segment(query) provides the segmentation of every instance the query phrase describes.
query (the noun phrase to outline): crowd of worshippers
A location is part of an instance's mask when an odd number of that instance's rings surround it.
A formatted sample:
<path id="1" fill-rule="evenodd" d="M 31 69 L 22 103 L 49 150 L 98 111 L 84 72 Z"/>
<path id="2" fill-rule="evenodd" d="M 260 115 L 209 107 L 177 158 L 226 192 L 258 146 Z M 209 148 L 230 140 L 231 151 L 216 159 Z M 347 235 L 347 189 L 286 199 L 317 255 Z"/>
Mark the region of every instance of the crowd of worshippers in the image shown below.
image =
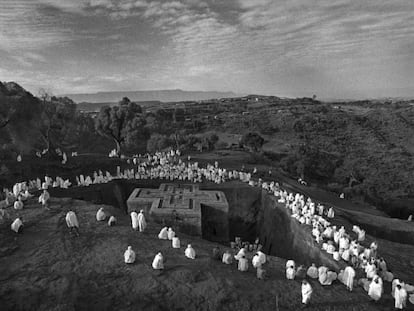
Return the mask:
<path id="1" fill-rule="evenodd" d="M 378 244 L 374 241 L 368 247 L 364 247 L 362 243 L 365 239 L 365 231 L 358 226 L 354 225 L 352 230 L 354 234 L 348 234 L 342 225 L 339 229 L 324 217 L 331 220 L 336 216 L 333 208 L 326 209 L 322 204 L 316 204 L 309 198 L 305 199 L 305 197 L 299 193 L 295 194 L 275 188 L 275 185 L 262 183 L 262 188 L 272 193 L 279 198 L 278 202 L 282 204 L 291 212 L 291 216 L 297 220 L 302 224 L 312 226 L 312 233 L 317 243 L 321 245 L 322 250 L 333 256 L 333 260 L 346 262 L 349 265 L 338 273 L 334 271 L 330 271 L 326 266 L 317 267 L 313 264 L 307 271 L 302 265 L 297 268 L 293 260 L 289 260 L 286 265 L 286 275 L 287 279 L 294 279 L 296 275 L 303 276 L 304 272 L 310 278 L 318 279 L 321 285 L 330 285 L 333 281 L 337 280 L 346 285 L 348 290 L 352 291 L 356 270 L 362 271 L 365 277 L 359 279 L 358 284 L 362 286 L 368 293 L 372 300 L 377 301 L 380 299 L 383 293 L 383 281 L 392 282 L 392 295 L 395 299 L 395 308 L 402 309 L 406 304 L 408 293 L 414 293 L 414 285 L 406 284 L 395 278 L 393 274 L 388 268 L 384 258 L 377 256 Z M 414 304 L 414 294 L 409 298 Z"/>
<path id="2" fill-rule="evenodd" d="M 107 172 L 95 171 L 92 177 L 81 175 L 76 177 L 76 185 L 81 186 L 88 186 L 92 184 L 106 183 L 114 179 L 161 179 L 187 181 L 197 183 L 207 180 L 219 184 L 226 181 L 236 179 L 247 183 L 253 187 L 260 187 L 278 198 L 278 203 L 283 204 L 291 212 L 291 216 L 304 225 L 312 226 L 312 234 L 321 246 L 322 250 L 333 256 L 333 260 L 346 262 L 350 265 L 338 274 L 324 266 L 317 268 L 313 266 L 309 268 L 312 275 L 316 276 L 312 271 L 317 271 L 317 277 L 321 285 L 330 285 L 333 281 L 338 280 L 345 284 L 350 291 L 353 287 L 353 277 L 356 268 L 366 273 L 366 278 L 362 278 L 358 282 L 368 293 L 373 300 L 378 301 L 381 297 L 383 290 L 382 281 L 392 282 L 393 286 L 392 294 L 396 300 L 403 301 L 397 305 L 404 305 L 407 298 L 407 292 L 414 292 L 414 287 L 395 278 L 392 272 L 388 269 L 384 259 L 379 257 L 377 253 L 378 246 L 375 241 L 368 247 L 361 246 L 365 239 L 365 231 L 357 226 L 353 226 L 353 231 L 356 236 L 353 240 L 352 235 L 346 232 L 344 227 L 338 228 L 330 222 L 336 216 L 333 207 L 325 208 L 322 204 L 318 204 L 298 193 L 294 194 L 282 189 L 277 182 L 265 182 L 260 177 L 257 181 L 252 179 L 253 174 L 244 170 L 239 171 L 220 168 L 217 161 L 203 168 L 196 162 L 190 162 L 191 158 L 187 158 L 187 164 L 180 158 L 181 152 L 172 150 L 168 152 L 158 152 L 152 155 L 148 154 L 143 157 L 138 156 L 132 157 L 132 163 L 136 166 L 132 169 L 126 169 L 122 172 L 119 165 L 114 176 Z M 47 191 L 48 187 L 69 188 L 72 184 L 68 179 L 64 180 L 58 176 L 54 180 L 47 176 L 43 182 L 39 179 L 15 184 L 12 191 L 5 190 L 6 198 L 1 204 L 13 205 L 15 209 L 23 209 L 24 201 L 31 197 L 30 189 L 43 189 L 43 193 L 39 197 L 39 203 L 47 209 L 50 196 Z M 66 217 L 68 227 L 77 234 L 79 225 L 73 211 L 69 211 Z M 304 268 L 299 266 L 297 270 L 295 265 L 287 265 L 286 276 L 290 279 L 303 273 Z M 175 248 L 180 247 L 179 239 L 170 228 L 162 228 L 163 236 L 170 237 Z M 243 246 L 234 258 L 238 261 L 239 270 L 247 269 L 246 259 L 242 252 L 247 248 Z M 10 227 L 14 232 L 21 232 L 23 225 L 23 217 L 17 217 Z M 131 216 L 133 227 L 142 230 L 139 219 L 144 214 L 133 212 Z M 113 225 L 116 221 L 115 216 L 109 216 L 108 225 Z M 223 261 L 230 261 L 228 254 L 223 254 Z M 258 275 L 264 275 L 264 269 L 258 269 Z M 157 254 L 158 262 L 163 254 Z M 409 298 L 414 302 L 414 294 Z M 309 283 L 303 284 L 308 289 Z M 310 293 L 305 301 L 309 301 Z"/>

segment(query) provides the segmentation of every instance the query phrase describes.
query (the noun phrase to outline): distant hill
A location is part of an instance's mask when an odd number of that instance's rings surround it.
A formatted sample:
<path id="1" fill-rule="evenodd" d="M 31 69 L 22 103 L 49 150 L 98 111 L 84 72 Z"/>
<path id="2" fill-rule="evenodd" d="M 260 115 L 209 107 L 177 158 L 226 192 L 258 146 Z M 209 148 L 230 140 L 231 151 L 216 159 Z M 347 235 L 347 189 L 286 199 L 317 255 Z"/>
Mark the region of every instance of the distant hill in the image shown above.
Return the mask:
<path id="1" fill-rule="evenodd" d="M 84 94 L 71 94 L 59 95 L 62 96 L 66 96 L 78 103 L 84 102 L 93 103 L 112 103 L 117 102 L 124 97 L 128 97 L 132 101 L 141 102 L 150 101 L 173 102 L 183 101 L 202 100 L 220 98 L 237 97 L 237 94 L 230 92 L 215 92 L 193 91 L 185 91 L 177 89 L 178 90 L 161 90 L 139 91 L 127 91 L 103 92 Z"/>

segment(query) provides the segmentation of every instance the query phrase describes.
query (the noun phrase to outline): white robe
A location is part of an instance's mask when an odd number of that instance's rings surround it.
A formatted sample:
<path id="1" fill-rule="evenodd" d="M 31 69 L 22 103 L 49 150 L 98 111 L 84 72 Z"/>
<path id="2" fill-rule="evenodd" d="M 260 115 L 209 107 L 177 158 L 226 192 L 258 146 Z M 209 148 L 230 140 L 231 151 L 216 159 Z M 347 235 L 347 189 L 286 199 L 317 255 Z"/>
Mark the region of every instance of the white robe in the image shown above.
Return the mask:
<path id="1" fill-rule="evenodd" d="M 174 239 L 172 238 L 175 237 L 175 233 L 172 229 L 170 230 L 169 228 L 168 233 L 168 239 L 170 240 Z"/>
<path id="2" fill-rule="evenodd" d="M 232 255 L 230 253 L 226 253 L 226 252 L 223 254 L 222 261 L 225 264 L 231 264 L 232 262 Z"/>
<path id="3" fill-rule="evenodd" d="M 152 268 L 156 270 L 159 270 L 164 268 L 163 259 L 163 258 L 162 254 L 157 254 L 154 258 L 153 262 L 152 263 Z"/>
<path id="4" fill-rule="evenodd" d="M 262 263 L 261 264 L 260 259 L 258 255 L 257 254 L 253 256 L 252 261 L 252 266 L 255 268 L 261 267 Z"/>
<path id="5" fill-rule="evenodd" d="M 295 278 L 296 272 L 294 268 L 289 267 L 289 268 L 286 269 L 286 278 L 290 280 L 293 280 Z"/>
<path id="6" fill-rule="evenodd" d="M 16 218 L 11 225 L 11 230 L 17 233 L 18 233 L 18 232 L 20 228 L 23 224 L 20 218 Z"/>
<path id="7" fill-rule="evenodd" d="M 69 228 L 73 227 L 77 227 L 78 229 L 79 225 L 78 220 L 76 215 L 73 211 L 69 211 L 66 215 L 66 221 L 67 225 Z"/>
<path id="8" fill-rule="evenodd" d="M 47 192 L 43 192 L 39 197 L 39 204 L 40 202 L 43 206 L 44 205 L 48 202 L 50 198 L 50 194 L 46 191 Z"/>
<path id="9" fill-rule="evenodd" d="M 379 281 L 377 284 L 375 281 L 372 281 L 369 286 L 368 295 L 373 299 L 376 301 L 378 301 L 381 297 L 383 290 L 382 282 Z"/>
<path id="10" fill-rule="evenodd" d="M 163 227 L 158 235 L 158 238 L 161 239 L 167 240 L 168 238 L 168 229 L 169 228 L 165 227 L 164 228 Z"/>
<path id="11" fill-rule="evenodd" d="M 241 249 L 240 249 L 238 253 L 236 253 L 238 254 L 233 257 L 237 260 L 238 260 L 247 254 L 245 254 L 245 249 L 243 248 Z"/>
<path id="12" fill-rule="evenodd" d="M 132 228 L 135 230 L 139 229 L 138 228 L 138 214 L 135 212 L 131 212 L 131 220 Z"/>
<path id="13" fill-rule="evenodd" d="M 286 269 L 290 267 L 291 266 L 293 266 L 294 269 L 296 266 L 294 261 L 292 260 L 288 260 L 286 263 Z"/>
<path id="14" fill-rule="evenodd" d="M 313 290 L 310 284 L 308 283 L 304 284 L 303 283 L 301 287 L 302 297 L 302 302 L 303 304 L 307 304 L 310 301 Z"/>
<path id="15" fill-rule="evenodd" d="M 106 217 L 105 213 L 101 207 L 97 212 L 96 217 L 97 221 L 104 221 Z"/>
<path id="16" fill-rule="evenodd" d="M 318 271 L 317 267 L 313 266 L 309 267 L 307 271 L 307 275 L 311 278 L 316 279 L 318 278 Z"/>
<path id="17" fill-rule="evenodd" d="M 108 221 L 108 226 L 110 226 L 116 223 L 116 218 L 114 216 L 110 216 L 109 220 Z"/>
<path id="18" fill-rule="evenodd" d="M 190 259 L 195 259 L 196 255 L 195 250 L 191 247 L 187 247 L 185 251 L 185 256 Z"/>
<path id="19" fill-rule="evenodd" d="M 238 261 L 238 270 L 244 272 L 248 270 L 248 260 L 245 258 L 240 258 Z"/>
<path id="20" fill-rule="evenodd" d="M 172 242 L 172 247 L 175 248 L 180 248 L 180 239 L 177 237 L 173 237 Z"/>
<path id="21" fill-rule="evenodd" d="M 407 295 L 407 291 L 403 288 L 400 289 L 396 288 L 395 289 L 394 295 L 395 301 L 395 308 L 398 309 L 403 309 L 406 305 Z"/>
<path id="22" fill-rule="evenodd" d="M 137 219 L 138 221 L 139 231 L 142 232 L 146 229 L 147 225 L 147 224 L 144 214 L 140 212 L 138 215 L 138 219 Z"/>
<path id="23" fill-rule="evenodd" d="M 136 256 L 135 252 L 131 249 L 127 249 L 124 254 L 124 259 L 125 263 L 126 263 L 130 264 L 135 262 Z"/>
<path id="24" fill-rule="evenodd" d="M 366 274 L 368 279 L 373 279 L 376 274 L 376 266 L 373 264 L 368 263 L 365 269 Z"/>
<path id="25" fill-rule="evenodd" d="M 262 265 L 266 263 L 266 255 L 261 251 L 257 251 L 257 255 L 258 254 L 261 265 Z"/>
<path id="26" fill-rule="evenodd" d="M 350 266 L 347 266 L 344 271 L 344 275 L 343 280 L 344 278 L 344 283 L 347 287 L 348 289 L 352 291 L 353 287 L 353 284 L 356 273 L 354 269 Z"/>

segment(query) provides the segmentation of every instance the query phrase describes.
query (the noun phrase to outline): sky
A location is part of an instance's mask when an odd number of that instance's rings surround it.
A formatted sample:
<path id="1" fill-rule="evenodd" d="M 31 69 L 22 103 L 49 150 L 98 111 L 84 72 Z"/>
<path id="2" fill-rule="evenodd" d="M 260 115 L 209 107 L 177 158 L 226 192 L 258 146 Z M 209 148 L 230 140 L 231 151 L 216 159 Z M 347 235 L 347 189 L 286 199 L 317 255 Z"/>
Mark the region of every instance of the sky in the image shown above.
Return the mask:
<path id="1" fill-rule="evenodd" d="M 52 94 L 89 93 L 104 91 L 121 91 L 175 89 L 206 91 L 230 91 L 240 94 L 257 94 L 296 97 L 316 95 L 320 98 L 368 98 L 390 96 L 414 97 L 414 0 L 162 0 L 158 1 L 140 0 L 0 0 L 0 81 L 15 81 L 35 95 L 43 88 Z"/>

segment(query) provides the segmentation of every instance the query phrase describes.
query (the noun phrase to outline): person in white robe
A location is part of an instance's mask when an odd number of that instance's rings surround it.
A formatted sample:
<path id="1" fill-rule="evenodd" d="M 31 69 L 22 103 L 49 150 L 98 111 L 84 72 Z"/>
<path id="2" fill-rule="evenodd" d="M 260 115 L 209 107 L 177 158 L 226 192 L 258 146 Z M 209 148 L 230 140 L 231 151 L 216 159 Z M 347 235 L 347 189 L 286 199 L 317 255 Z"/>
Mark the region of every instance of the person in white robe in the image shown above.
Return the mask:
<path id="1" fill-rule="evenodd" d="M 341 257 L 344 261 L 349 261 L 350 259 L 350 253 L 349 249 L 346 249 L 342 252 Z"/>
<path id="2" fill-rule="evenodd" d="M 109 220 L 108 221 L 108 226 L 114 226 L 117 220 L 114 216 L 110 216 Z"/>
<path id="3" fill-rule="evenodd" d="M 168 240 L 172 240 L 175 235 L 175 233 L 171 227 L 169 228 L 168 229 Z"/>
<path id="4" fill-rule="evenodd" d="M 161 229 L 158 235 L 158 238 L 161 239 L 167 240 L 168 238 L 168 227 L 165 227 Z"/>
<path id="5" fill-rule="evenodd" d="M 248 271 L 248 261 L 245 255 L 243 255 L 238 261 L 238 270 L 244 272 Z"/>
<path id="6" fill-rule="evenodd" d="M 180 248 L 180 239 L 176 236 L 175 235 L 172 239 L 172 247 L 175 248 Z"/>
<path id="7" fill-rule="evenodd" d="M 393 279 L 392 282 L 392 284 L 391 295 L 395 298 L 394 296 L 396 287 L 397 285 L 401 285 L 403 288 L 404 284 L 404 283 L 400 281 L 400 280 L 396 278 L 397 279 Z"/>
<path id="8" fill-rule="evenodd" d="M 246 256 L 246 248 L 244 247 L 242 248 L 241 248 L 237 254 L 237 255 L 234 256 L 235 259 L 238 260 L 241 258 L 243 257 L 241 256 Z"/>
<path id="9" fill-rule="evenodd" d="M 160 270 L 164 269 L 164 259 L 161 252 L 157 253 L 159 254 L 156 254 L 153 260 L 152 264 L 152 268 L 155 270 Z"/>
<path id="10" fill-rule="evenodd" d="M 137 220 L 138 220 L 139 231 L 141 232 L 145 231 L 145 230 L 147 226 L 147 224 L 146 219 L 144 214 L 144 210 L 140 210 L 140 212 L 139 212 Z"/>
<path id="11" fill-rule="evenodd" d="M 47 190 L 47 189 L 44 188 L 42 193 L 39 197 L 39 202 L 44 208 L 49 209 L 49 205 L 50 195 Z"/>
<path id="12" fill-rule="evenodd" d="M 223 255 L 222 260 L 223 263 L 226 264 L 232 264 L 233 260 L 233 258 L 229 250 L 226 250 Z"/>
<path id="13" fill-rule="evenodd" d="M 286 277 L 288 280 L 292 280 L 294 279 L 296 275 L 296 271 L 293 265 L 292 265 L 286 268 Z"/>
<path id="14" fill-rule="evenodd" d="M 313 262 L 312 265 L 308 268 L 307 273 L 308 276 L 313 279 L 317 279 L 318 277 L 318 269 Z"/>
<path id="15" fill-rule="evenodd" d="M 99 209 L 96 214 L 96 220 L 99 221 L 104 221 L 106 219 L 106 215 L 103 208 L 99 208 Z"/>
<path id="16" fill-rule="evenodd" d="M 15 232 L 16 233 L 21 233 L 23 229 L 23 218 L 21 217 L 19 217 L 15 219 L 11 225 L 11 230 Z"/>
<path id="17" fill-rule="evenodd" d="M 139 223 L 138 220 L 138 215 L 134 210 L 133 213 L 132 211 L 130 215 L 131 217 L 131 221 L 132 229 L 134 230 L 138 230 Z"/>
<path id="18" fill-rule="evenodd" d="M 371 282 L 369 286 L 368 293 L 368 294 L 374 301 L 378 301 L 381 297 L 383 292 L 383 286 L 382 281 L 377 275 Z"/>
<path id="19" fill-rule="evenodd" d="M 306 305 L 309 304 L 313 290 L 311 286 L 308 281 L 304 280 L 303 279 L 301 287 L 302 299 L 302 304 Z"/>
<path id="20" fill-rule="evenodd" d="M 131 246 L 128 246 L 128 248 L 124 253 L 124 262 L 127 264 L 131 264 L 135 262 L 136 256 L 135 252 L 133 251 Z"/>
<path id="21" fill-rule="evenodd" d="M 195 259 L 196 255 L 195 251 L 191 245 L 192 244 L 188 244 L 186 249 L 185 252 L 185 256 L 190 259 Z"/>
<path id="22" fill-rule="evenodd" d="M 294 260 L 288 260 L 286 263 L 285 268 L 286 266 L 286 269 L 291 266 L 293 266 L 293 268 L 296 268 L 296 265 Z"/>
<path id="23" fill-rule="evenodd" d="M 257 251 L 252 260 L 252 265 L 256 268 L 265 264 L 266 262 L 266 256 L 261 250 Z"/>
<path id="24" fill-rule="evenodd" d="M 67 225 L 70 230 L 71 234 L 74 230 L 76 234 L 79 235 L 79 230 L 78 232 L 79 227 L 79 223 L 76 215 L 74 211 L 70 210 L 69 210 L 66 215 L 66 219 L 65 217 L 66 223 Z"/>
<path id="25" fill-rule="evenodd" d="M 333 281 L 337 279 L 337 273 L 329 270 L 327 267 L 323 266 L 322 266 L 318 268 L 318 279 L 321 285 L 331 285 Z"/>
<path id="26" fill-rule="evenodd" d="M 352 291 L 353 289 L 354 277 L 355 279 L 356 273 L 352 266 L 347 266 L 344 270 L 343 278 L 344 282 L 344 283 L 349 291 Z"/>
<path id="27" fill-rule="evenodd" d="M 368 262 L 365 268 L 366 275 L 368 279 L 373 279 L 376 274 L 377 276 L 377 269 L 375 263 L 372 263 Z"/>
<path id="28" fill-rule="evenodd" d="M 253 256 L 252 261 L 252 266 L 255 268 L 259 268 L 261 265 L 260 258 L 259 260 L 259 255 L 257 253 Z"/>
<path id="29" fill-rule="evenodd" d="M 406 307 L 407 296 L 408 296 L 406 289 L 404 288 L 399 284 L 397 284 L 394 293 L 395 305 L 395 309 L 400 310 L 401 310 Z"/>
<path id="30" fill-rule="evenodd" d="M 18 196 L 18 198 L 14 203 L 14 209 L 17 210 L 22 210 L 24 206 L 24 204 L 22 200 L 22 197 L 20 196 Z"/>

